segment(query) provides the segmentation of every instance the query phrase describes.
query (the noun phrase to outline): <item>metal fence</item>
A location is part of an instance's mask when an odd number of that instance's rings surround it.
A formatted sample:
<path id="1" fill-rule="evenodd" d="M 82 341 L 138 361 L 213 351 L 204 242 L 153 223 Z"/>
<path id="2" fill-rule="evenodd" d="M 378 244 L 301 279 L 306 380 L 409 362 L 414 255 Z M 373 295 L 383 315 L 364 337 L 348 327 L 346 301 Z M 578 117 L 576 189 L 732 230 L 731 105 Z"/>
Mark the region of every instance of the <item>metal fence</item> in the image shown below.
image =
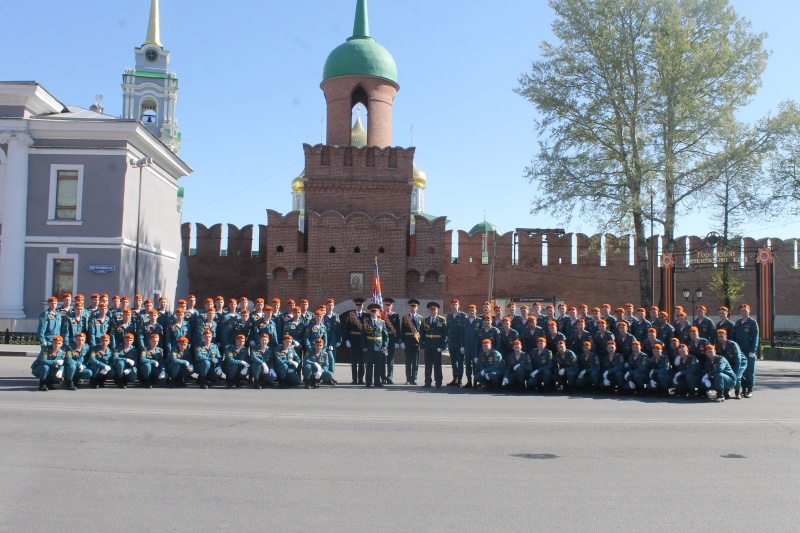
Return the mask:
<path id="1" fill-rule="evenodd" d="M 11 332 L 8 328 L 4 333 L 0 333 L 0 344 L 15 345 L 39 345 L 38 335 L 35 333 Z"/>

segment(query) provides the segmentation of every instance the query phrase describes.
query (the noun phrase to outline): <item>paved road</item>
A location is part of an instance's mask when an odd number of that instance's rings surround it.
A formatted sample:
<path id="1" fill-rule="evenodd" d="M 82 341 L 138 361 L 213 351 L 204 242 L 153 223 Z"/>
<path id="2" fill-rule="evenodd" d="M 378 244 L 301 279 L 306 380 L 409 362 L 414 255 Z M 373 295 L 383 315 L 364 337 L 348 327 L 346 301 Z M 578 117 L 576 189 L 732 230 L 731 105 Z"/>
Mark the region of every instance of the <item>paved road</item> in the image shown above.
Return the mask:
<path id="1" fill-rule="evenodd" d="M 224 390 L 117 389 L 37 392 L 29 373 L 30 359 L 5 357 L 0 358 L 0 531 L 267 531 L 518 531 L 524 529 L 563 531 L 798 531 L 800 519 L 800 363 L 759 362 L 759 383 L 753 399 L 717 404 L 679 400 L 562 396 L 522 396 L 396 386 L 380 390 L 346 386 L 315 390 Z M 339 377 L 345 379 L 350 369 L 340 368 Z M 516 457 L 532 453 L 544 458 Z"/>

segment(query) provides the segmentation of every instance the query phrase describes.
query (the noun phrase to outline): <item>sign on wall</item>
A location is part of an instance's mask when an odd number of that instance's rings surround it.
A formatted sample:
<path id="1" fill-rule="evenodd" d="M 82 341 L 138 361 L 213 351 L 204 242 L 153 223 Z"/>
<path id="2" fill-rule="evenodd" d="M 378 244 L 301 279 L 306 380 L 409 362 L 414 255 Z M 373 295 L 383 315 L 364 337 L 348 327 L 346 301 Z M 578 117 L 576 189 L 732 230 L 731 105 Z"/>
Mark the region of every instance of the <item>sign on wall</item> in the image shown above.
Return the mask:
<path id="1" fill-rule="evenodd" d="M 87 269 L 97 274 L 105 274 L 117 271 L 116 270 L 116 265 L 88 265 Z"/>

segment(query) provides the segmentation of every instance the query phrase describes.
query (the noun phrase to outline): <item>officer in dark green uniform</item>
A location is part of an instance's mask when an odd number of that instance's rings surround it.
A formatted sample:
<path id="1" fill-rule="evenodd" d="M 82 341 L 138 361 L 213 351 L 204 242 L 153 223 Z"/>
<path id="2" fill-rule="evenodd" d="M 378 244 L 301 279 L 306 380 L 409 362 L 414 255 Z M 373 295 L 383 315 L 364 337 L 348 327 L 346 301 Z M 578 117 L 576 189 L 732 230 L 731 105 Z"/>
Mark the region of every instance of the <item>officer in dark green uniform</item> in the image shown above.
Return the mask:
<path id="1" fill-rule="evenodd" d="M 442 365 L 442 354 L 443 350 L 447 345 L 447 323 L 445 317 L 438 315 L 439 305 L 436 301 L 432 301 L 427 304 L 429 312 L 429 317 L 426 317 L 422 324 L 421 336 L 421 340 L 425 356 L 425 387 L 432 387 L 432 372 L 437 388 L 441 387 L 443 382 Z"/>
<path id="2" fill-rule="evenodd" d="M 364 360 L 364 353 L 362 347 L 362 339 L 363 321 L 368 317 L 363 311 L 364 298 L 355 298 L 353 301 L 355 309 L 349 312 L 342 324 L 343 330 L 343 337 L 346 347 L 350 349 L 351 363 L 352 384 L 364 384 L 364 375 L 365 371 Z"/>
<path id="3" fill-rule="evenodd" d="M 423 318 L 418 312 L 419 301 L 415 299 L 410 299 L 408 303 L 410 310 L 409 314 L 405 315 L 402 322 L 400 339 L 402 339 L 401 346 L 405 352 L 406 384 L 416 385 L 418 372 L 421 333 Z"/>
<path id="4" fill-rule="evenodd" d="M 385 322 L 381 320 L 379 315 L 381 308 L 379 304 L 375 303 L 371 303 L 368 307 L 370 316 L 362 321 L 363 328 L 361 337 L 362 341 L 362 349 L 366 366 L 366 386 L 369 387 L 374 384 L 378 388 L 383 386 L 380 375 L 380 370 L 385 363 L 385 354 L 387 350 L 388 340 L 388 334 Z"/>

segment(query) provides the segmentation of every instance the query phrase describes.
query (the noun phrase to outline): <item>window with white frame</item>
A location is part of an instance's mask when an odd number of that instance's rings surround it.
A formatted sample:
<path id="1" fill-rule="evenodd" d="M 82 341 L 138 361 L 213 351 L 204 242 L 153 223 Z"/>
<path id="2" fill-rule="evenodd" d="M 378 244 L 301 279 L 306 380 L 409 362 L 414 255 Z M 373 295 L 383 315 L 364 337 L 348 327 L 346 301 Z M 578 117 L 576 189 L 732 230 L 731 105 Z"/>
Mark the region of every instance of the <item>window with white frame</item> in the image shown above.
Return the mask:
<path id="1" fill-rule="evenodd" d="M 83 165 L 51 165 L 50 197 L 48 215 L 48 219 L 52 224 L 81 222 L 83 177 Z"/>
<path id="2" fill-rule="evenodd" d="M 68 254 L 65 249 L 60 252 L 47 254 L 46 261 L 46 271 L 44 300 L 51 296 L 61 297 L 65 292 L 75 293 L 77 287 L 78 267 L 79 258 L 78 254 Z"/>

